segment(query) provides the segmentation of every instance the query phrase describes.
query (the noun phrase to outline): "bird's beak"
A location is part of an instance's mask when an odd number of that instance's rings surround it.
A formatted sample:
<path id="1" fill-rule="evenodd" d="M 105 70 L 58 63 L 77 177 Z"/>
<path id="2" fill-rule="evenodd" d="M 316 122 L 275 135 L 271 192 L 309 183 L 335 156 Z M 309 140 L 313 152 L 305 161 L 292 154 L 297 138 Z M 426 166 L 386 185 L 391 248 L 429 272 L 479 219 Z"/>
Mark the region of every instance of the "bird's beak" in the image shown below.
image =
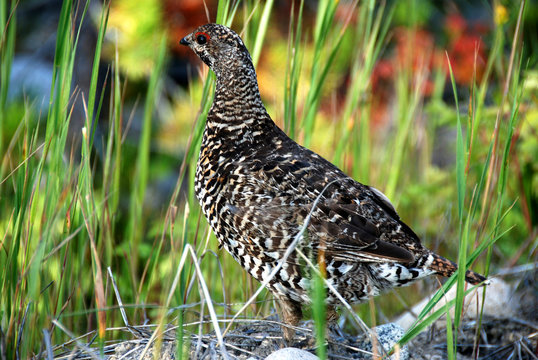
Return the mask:
<path id="1" fill-rule="evenodd" d="M 186 36 L 180 40 L 180 44 L 182 45 L 189 46 L 190 44 L 190 43 L 187 39 L 188 36 Z"/>

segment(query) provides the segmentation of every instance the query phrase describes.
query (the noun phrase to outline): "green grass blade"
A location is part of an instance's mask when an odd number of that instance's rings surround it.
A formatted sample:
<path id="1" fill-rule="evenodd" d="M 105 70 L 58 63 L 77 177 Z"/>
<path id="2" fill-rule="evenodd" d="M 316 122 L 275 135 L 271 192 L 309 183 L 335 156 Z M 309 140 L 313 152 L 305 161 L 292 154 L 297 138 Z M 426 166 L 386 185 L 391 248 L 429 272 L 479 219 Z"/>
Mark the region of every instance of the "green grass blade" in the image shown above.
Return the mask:
<path id="1" fill-rule="evenodd" d="M 2 1 L 0 4 L 0 29 L 2 30 L 0 42 L 0 77 L 2 79 L 0 86 L 0 154 L 4 154 L 4 146 L 3 142 L 4 136 L 4 127 L 7 120 L 6 115 L 7 96 L 10 82 L 5 79 L 10 79 L 11 71 L 11 67 L 14 55 L 16 27 L 16 18 L 15 14 L 16 10 L 17 2 L 12 1 L 10 9 L 8 13 L 7 1 Z M 0 179 L 4 179 L 4 159 L 0 159 Z M 0 191 L 2 186 L 0 185 Z"/>
<path id="2" fill-rule="evenodd" d="M 252 53 L 252 60 L 255 67 L 258 62 L 260 54 L 262 49 L 263 43 L 267 29 L 270 15 L 273 7 L 274 0 L 267 0 L 265 3 L 260 21 L 256 35 L 256 40 L 255 38 L 254 47 Z"/>
<path id="3" fill-rule="evenodd" d="M 285 79 L 284 98 L 284 130 L 291 138 L 295 138 L 297 127 L 297 116 L 298 90 L 303 57 L 304 53 L 301 48 L 301 35 L 302 33 L 304 0 L 301 0 L 298 12 L 297 25 L 294 24 L 294 3 L 292 3 L 290 18 L 288 45 Z"/>
<path id="4" fill-rule="evenodd" d="M 468 243 L 470 228 L 470 219 L 469 215 L 464 221 L 464 212 L 465 190 L 466 181 L 465 168 L 465 160 L 467 157 L 467 152 L 464 145 L 462 124 L 460 120 L 458 99 L 455 80 L 450 61 L 447 54 L 448 65 L 456 107 L 457 126 L 456 149 L 456 177 L 458 201 L 458 210 L 460 229 L 460 236 L 458 258 L 458 266 L 461 270 L 466 268 Z M 459 328 L 461 314 L 463 309 L 465 278 L 465 271 L 459 271 L 458 275 L 454 324 L 455 329 Z"/>
<path id="5" fill-rule="evenodd" d="M 326 323 L 327 309 L 325 301 L 327 291 L 324 284 L 323 278 L 319 275 L 316 274 L 313 282 L 312 297 L 312 310 L 315 327 L 315 332 L 317 348 L 316 353 L 319 359 L 327 359 L 326 333 Z M 322 274 L 325 271 L 321 271 Z"/>
<path id="6" fill-rule="evenodd" d="M 155 65 L 149 81 L 145 102 L 142 130 L 138 151 L 136 163 L 136 167 L 131 195 L 130 208 L 130 217 L 129 222 L 128 237 L 131 241 L 133 247 L 136 248 L 142 239 L 143 231 L 143 206 L 149 175 L 149 162 L 152 122 L 157 96 L 159 89 L 162 72 L 166 55 L 166 37 L 162 36 L 155 61 Z"/>
<path id="7" fill-rule="evenodd" d="M 337 2 L 329 1 L 319 1 L 316 21 L 316 25 L 314 31 L 314 49 L 313 62 L 311 74 L 311 87 L 309 91 L 304 105 L 306 110 L 301 122 L 304 129 L 304 144 L 308 147 L 311 141 L 317 112 L 319 107 L 322 86 L 334 60 L 337 52 L 342 42 L 342 32 L 337 32 L 331 31 L 331 27 L 337 7 Z M 330 33 L 334 41 L 326 60 L 323 61 L 324 48 L 326 47 Z"/>
<path id="8" fill-rule="evenodd" d="M 432 313 L 428 316 L 424 316 L 430 312 L 433 307 L 426 312 L 423 311 L 424 315 L 420 315 L 415 323 L 401 338 L 398 343 L 400 347 L 404 345 L 423 331 L 429 326 L 431 325 L 444 314 L 455 305 L 456 299 L 453 299 L 447 302 L 446 306 L 441 307 L 437 310 Z M 465 295 L 469 294 L 473 291 L 480 286 L 475 286 L 466 290 Z M 445 289 L 445 286 L 442 288 Z"/>
<path id="9" fill-rule="evenodd" d="M 95 106 L 97 91 L 97 86 L 99 71 L 99 66 L 101 62 L 101 56 L 104 38 L 108 23 L 110 8 L 110 2 L 105 2 L 103 5 L 103 9 L 101 16 L 98 32 L 97 40 L 95 48 L 95 51 L 91 74 L 90 84 L 88 96 L 88 110 L 86 120 L 86 127 L 90 134 L 90 147 L 93 147 L 94 135 L 97 122 L 94 119 Z M 99 118 L 99 112 L 96 112 L 95 118 Z M 104 88 L 102 92 L 104 93 Z"/>

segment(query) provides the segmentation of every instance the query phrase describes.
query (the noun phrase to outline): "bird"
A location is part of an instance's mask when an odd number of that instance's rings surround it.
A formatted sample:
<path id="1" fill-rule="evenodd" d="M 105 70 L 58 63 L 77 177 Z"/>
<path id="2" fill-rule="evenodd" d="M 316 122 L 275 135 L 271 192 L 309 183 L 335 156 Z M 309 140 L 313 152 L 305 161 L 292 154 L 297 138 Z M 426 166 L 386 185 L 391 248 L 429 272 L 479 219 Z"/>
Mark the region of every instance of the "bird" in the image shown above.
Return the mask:
<path id="1" fill-rule="evenodd" d="M 267 112 L 260 95 L 256 72 L 249 52 L 238 34 L 226 26 L 211 23 L 203 25 L 181 39 L 180 44 L 187 46 L 217 75 L 214 98 L 207 116 L 196 169 L 194 189 L 202 210 L 219 243 L 249 274 L 262 283 L 266 282 L 279 307 L 285 341 L 292 342 L 295 335 L 293 328 L 302 318 L 302 307 L 311 303 L 311 288 L 315 272 L 307 265 L 305 257 L 322 270 L 326 281 L 349 303 L 363 302 L 395 287 L 406 285 L 430 275 L 452 276 L 456 271 L 457 265 L 423 246 L 415 232 L 401 220 L 390 200 L 379 190 L 354 180 L 333 164 L 314 152 L 298 144 L 276 125 Z M 334 292 L 326 291 L 327 317 L 333 321 L 340 301 Z M 467 269 L 464 279 L 471 284 L 482 284 L 487 278 Z M 285 258 L 286 253 L 304 226 L 305 234 Z"/>

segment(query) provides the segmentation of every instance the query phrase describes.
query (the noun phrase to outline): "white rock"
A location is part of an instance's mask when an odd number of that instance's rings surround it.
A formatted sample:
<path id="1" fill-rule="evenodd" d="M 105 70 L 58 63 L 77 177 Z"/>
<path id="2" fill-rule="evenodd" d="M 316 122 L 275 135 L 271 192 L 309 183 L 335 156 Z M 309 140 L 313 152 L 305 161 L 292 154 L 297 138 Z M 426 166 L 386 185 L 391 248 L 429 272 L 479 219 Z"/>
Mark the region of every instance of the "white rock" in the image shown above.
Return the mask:
<path id="1" fill-rule="evenodd" d="M 466 297 L 464 305 L 464 317 L 471 318 L 478 318 L 477 310 L 480 311 L 482 306 L 483 292 L 486 291 L 486 299 L 484 307 L 484 315 L 489 315 L 494 317 L 503 316 L 513 316 L 517 310 L 511 300 L 513 293 L 513 287 L 500 279 L 496 278 L 489 279 L 489 285 L 477 288 Z M 400 316 L 395 322 L 405 329 L 409 329 L 416 319 L 416 314 L 419 314 L 430 299 L 433 294 L 413 307 L 410 311 Z M 432 311 L 433 312 L 445 306 L 447 302 L 455 298 L 456 294 L 456 286 L 453 286 L 444 298 L 439 301 Z M 454 308 L 451 308 L 451 313 L 453 317 Z M 443 325 L 445 322 L 439 322 L 438 325 Z"/>
<path id="2" fill-rule="evenodd" d="M 297 348 L 290 347 L 288 348 L 284 348 L 276 351 L 270 354 L 265 360 L 319 360 L 319 358 L 311 353 Z"/>

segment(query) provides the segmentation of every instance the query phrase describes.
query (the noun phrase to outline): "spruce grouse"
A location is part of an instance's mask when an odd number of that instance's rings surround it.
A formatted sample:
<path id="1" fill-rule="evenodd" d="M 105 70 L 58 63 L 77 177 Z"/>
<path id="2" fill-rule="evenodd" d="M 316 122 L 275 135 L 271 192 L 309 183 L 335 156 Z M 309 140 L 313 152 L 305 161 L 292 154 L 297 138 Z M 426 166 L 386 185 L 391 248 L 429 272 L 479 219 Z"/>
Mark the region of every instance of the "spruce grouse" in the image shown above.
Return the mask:
<path id="1" fill-rule="evenodd" d="M 183 38 L 180 43 L 189 47 L 215 72 L 217 81 L 214 101 L 208 114 L 195 176 L 195 191 L 203 211 L 220 243 L 257 281 L 264 281 L 277 264 L 300 230 L 311 211 L 305 238 L 298 244 L 298 248 L 316 263 L 322 257 L 327 279 L 349 303 L 364 301 L 386 290 L 409 283 L 432 274 L 450 276 L 457 270 L 457 265 L 425 248 L 415 233 L 401 220 L 387 197 L 378 190 L 355 181 L 322 157 L 296 143 L 277 127 L 268 114 L 260 97 L 255 70 L 249 52 L 238 35 L 227 27 L 215 24 L 205 24 Z M 279 303 L 284 323 L 296 326 L 302 315 L 301 306 L 310 302 L 309 285 L 312 272 L 295 250 L 267 286 Z M 466 281 L 472 284 L 482 283 L 486 278 L 474 272 L 466 271 Z M 330 313 L 334 315 L 333 306 L 338 304 L 336 297 L 329 291 L 326 295 Z M 294 333 L 289 327 L 283 327 L 286 340 L 292 340 Z M 319 203 L 312 207 L 319 195 Z"/>

